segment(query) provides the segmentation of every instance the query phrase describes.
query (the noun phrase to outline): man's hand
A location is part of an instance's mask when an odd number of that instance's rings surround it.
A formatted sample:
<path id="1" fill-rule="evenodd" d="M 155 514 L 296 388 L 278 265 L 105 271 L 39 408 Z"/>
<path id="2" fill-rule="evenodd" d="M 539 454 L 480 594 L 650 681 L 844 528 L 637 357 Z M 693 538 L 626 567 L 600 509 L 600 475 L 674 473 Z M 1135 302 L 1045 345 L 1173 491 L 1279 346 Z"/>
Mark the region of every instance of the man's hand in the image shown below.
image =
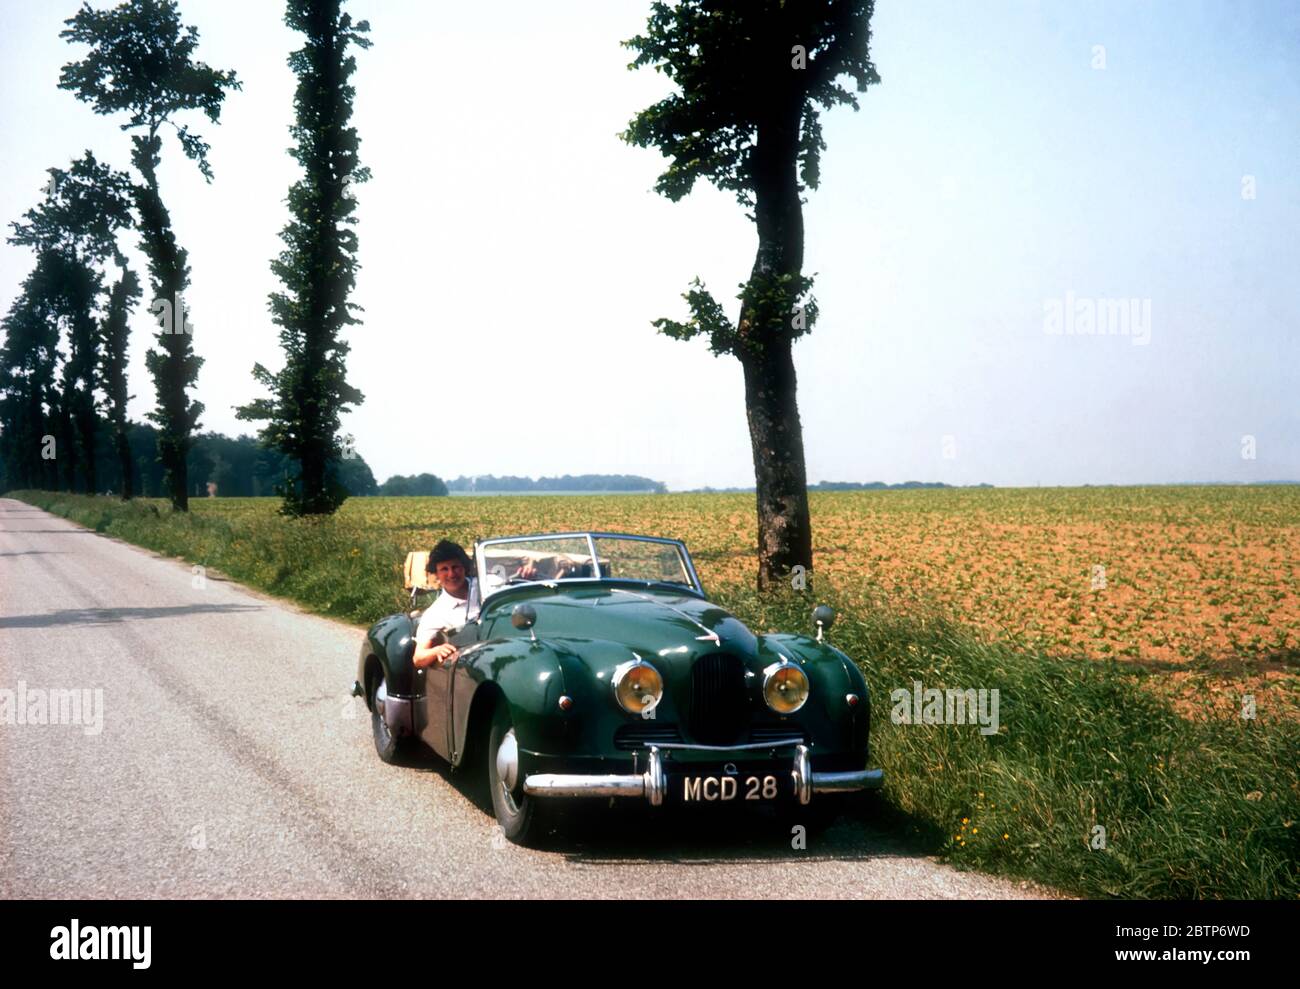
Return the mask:
<path id="1" fill-rule="evenodd" d="M 413 665 L 417 668 L 424 668 L 436 663 L 441 667 L 455 662 L 458 655 L 458 649 L 450 643 L 443 643 L 424 650 L 418 650 L 413 660 Z"/>

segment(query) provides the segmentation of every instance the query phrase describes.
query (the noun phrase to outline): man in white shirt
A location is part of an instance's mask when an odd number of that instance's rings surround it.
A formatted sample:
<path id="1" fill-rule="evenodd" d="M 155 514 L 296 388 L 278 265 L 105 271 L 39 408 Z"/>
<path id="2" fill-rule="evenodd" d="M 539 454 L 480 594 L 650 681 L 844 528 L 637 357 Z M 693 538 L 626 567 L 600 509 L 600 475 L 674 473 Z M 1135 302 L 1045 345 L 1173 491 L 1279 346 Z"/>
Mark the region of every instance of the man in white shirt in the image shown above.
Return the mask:
<path id="1" fill-rule="evenodd" d="M 447 640 L 442 630 L 460 628 L 477 618 L 481 607 L 481 595 L 477 578 L 467 576 L 472 564 L 460 544 L 445 539 L 440 541 L 429 555 L 425 570 L 435 574 L 442 592 L 423 613 L 417 626 L 413 663 L 417 668 L 455 663 L 458 649 Z M 526 561 L 510 576 L 531 579 L 537 576 L 537 567 Z M 507 578 L 500 574 L 487 574 L 488 591 L 494 590 L 506 582 Z M 434 644 L 441 637 L 442 642 Z"/>
<path id="2" fill-rule="evenodd" d="M 480 609 L 480 595 L 476 579 L 468 576 L 471 561 L 460 545 L 449 540 L 441 540 L 429 555 L 426 569 L 436 576 L 441 590 L 437 598 L 422 614 L 416 630 L 416 647 L 413 658 L 414 666 L 421 668 L 434 664 L 446 665 L 455 662 L 458 650 L 440 634 L 444 629 L 461 627 L 477 617 Z M 441 637 L 444 641 L 435 645 L 434 640 Z"/>

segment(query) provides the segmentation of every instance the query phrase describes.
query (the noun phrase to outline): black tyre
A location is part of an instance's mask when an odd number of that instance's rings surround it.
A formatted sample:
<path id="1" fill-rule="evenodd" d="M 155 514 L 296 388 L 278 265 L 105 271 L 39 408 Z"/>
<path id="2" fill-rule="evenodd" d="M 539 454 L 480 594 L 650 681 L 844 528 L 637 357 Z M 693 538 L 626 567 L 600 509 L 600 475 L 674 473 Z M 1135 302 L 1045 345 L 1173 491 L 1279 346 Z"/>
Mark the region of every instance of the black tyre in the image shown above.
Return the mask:
<path id="1" fill-rule="evenodd" d="M 386 696 L 386 683 L 381 672 L 373 684 L 371 698 L 371 711 L 372 731 L 376 752 L 382 761 L 389 764 L 400 763 L 410 756 L 416 745 L 417 740 L 410 736 L 400 737 L 391 731 L 382 714 L 383 701 Z"/>
<path id="2" fill-rule="evenodd" d="M 537 846 L 543 839 L 553 816 L 551 808 L 544 806 L 544 800 L 524 794 L 522 773 L 519 768 L 518 749 L 507 703 L 502 698 L 494 710 L 486 748 L 487 774 L 494 813 L 506 839 L 514 843 L 527 846 Z"/>

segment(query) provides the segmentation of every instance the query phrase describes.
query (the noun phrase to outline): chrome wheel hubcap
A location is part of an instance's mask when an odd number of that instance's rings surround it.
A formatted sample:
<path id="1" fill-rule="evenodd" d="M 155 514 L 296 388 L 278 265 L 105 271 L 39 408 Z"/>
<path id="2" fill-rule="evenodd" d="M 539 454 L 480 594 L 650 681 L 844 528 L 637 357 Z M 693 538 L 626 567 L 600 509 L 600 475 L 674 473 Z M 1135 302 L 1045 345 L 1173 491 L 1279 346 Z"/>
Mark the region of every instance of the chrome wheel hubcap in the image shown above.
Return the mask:
<path id="1" fill-rule="evenodd" d="M 502 739 L 496 755 L 496 770 L 498 778 L 508 797 L 515 790 L 518 782 L 518 747 L 514 730 L 511 728 Z"/>
<path id="2" fill-rule="evenodd" d="M 378 717 L 378 722 L 385 745 L 392 735 L 386 721 L 386 706 L 387 694 L 385 681 L 381 681 L 374 694 L 374 710 Z"/>

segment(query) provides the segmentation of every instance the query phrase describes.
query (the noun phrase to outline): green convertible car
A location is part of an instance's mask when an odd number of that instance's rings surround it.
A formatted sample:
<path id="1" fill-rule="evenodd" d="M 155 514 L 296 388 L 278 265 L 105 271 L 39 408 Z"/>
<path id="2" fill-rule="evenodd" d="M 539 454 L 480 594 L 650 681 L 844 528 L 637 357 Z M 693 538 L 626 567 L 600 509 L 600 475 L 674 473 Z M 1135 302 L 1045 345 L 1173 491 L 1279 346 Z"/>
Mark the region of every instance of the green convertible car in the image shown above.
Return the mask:
<path id="1" fill-rule="evenodd" d="M 353 693 L 367 701 L 379 757 L 389 763 L 422 742 L 453 766 L 486 772 L 496 816 L 508 840 L 533 845 L 546 835 L 549 812 L 563 800 L 627 798 L 654 805 L 828 805 L 829 795 L 881 787 L 884 774 L 867 763 L 871 697 L 857 665 L 822 638 L 834 615 L 825 605 L 814 612 L 815 635 L 757 634 L 706 597 L 686 548 L 680 541 L 625 534 L 581 532 L 488 539 L 475 544 L 474 563 L 482 610 L 466 626 L 444 632 L 460 653 L 452 664 L 416 669 L 412 663 L 419 610 L 394 614 L 373 625 L 362 645 Z"/>

